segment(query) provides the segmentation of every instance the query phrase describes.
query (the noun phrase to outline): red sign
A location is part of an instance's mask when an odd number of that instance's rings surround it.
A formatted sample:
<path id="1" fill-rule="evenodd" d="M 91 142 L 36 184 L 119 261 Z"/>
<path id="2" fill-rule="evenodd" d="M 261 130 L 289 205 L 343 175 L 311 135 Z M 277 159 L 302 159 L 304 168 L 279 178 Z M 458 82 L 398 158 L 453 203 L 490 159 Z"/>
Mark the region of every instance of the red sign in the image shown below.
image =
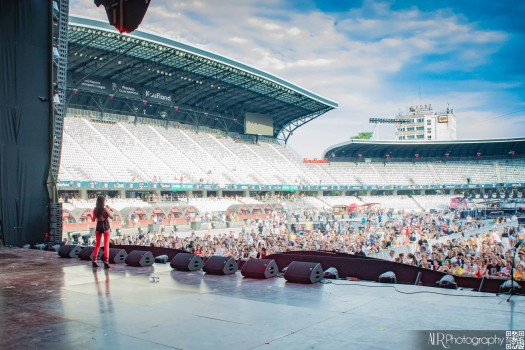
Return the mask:
<path id="1" fill-rule="evenodd" d="M 312 158 L 314 159 L 303 158 L 303 163 L 312 164 L 323 164 L 328 163 L 328 159 L 324 159 Z"/>

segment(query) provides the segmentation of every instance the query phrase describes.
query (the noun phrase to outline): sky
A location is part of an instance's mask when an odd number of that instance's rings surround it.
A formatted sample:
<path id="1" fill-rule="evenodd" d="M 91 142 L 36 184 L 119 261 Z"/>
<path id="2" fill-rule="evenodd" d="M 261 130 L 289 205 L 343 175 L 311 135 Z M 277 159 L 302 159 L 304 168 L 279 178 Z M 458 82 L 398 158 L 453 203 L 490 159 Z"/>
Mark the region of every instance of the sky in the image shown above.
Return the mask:
<path id="1" fill-rule="evenodd" d="M 366 0 L 298 0 L 294 1 L 278 0 L 152 0 L 139 30 L 150 32 L 204 49 L 241 62 L 275 75 L 338 103 L 340 108 L 327 113 L 296 130 L 288 144 L 304 157 L 320 157 L 325 149 L 335 144 L 347 141 L 359 132 L 374 131 L 374 126 L 368 123 L 370 117 L 394 117 L 412 105 L 431 104 L 436 111 L 443 111 L 450 105 L 457 119 L 457 139 L 486 139 L 525 136 L 525 5 L 525 1 L 449 0 L 376 1 Z M 92 0 L 70 0 L 70 14 L 108 21 L 104 9 L 95 7 Z M 377 139 L 394 139 L 393 128 L 384 125 L 375 130 Z"/>

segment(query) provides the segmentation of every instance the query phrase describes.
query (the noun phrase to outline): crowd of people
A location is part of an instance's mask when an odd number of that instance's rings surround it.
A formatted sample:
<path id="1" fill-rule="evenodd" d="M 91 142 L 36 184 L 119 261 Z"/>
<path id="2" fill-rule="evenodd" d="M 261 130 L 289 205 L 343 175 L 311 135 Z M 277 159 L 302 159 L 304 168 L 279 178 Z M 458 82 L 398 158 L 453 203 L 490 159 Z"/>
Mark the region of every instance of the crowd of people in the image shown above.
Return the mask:
<path id="1" fill-rule="evenodd" d="M 328 220 L 329 216 L 314 210 L 286 211 L 286 215 L 246 221 L 238 233 L 232 231 L 215 234 L 208 232 L 200 234 L 193 233 L 185 238 L 175 232 L 127 235 L 112 238 L 112 244 L 127 245 L 142 245 L 186 250 L 205 257 L 216 255 L 231 256 L 237 259 L 263 258 L 269 254 L 301 250 L 317 250 L 341 252 L 351 254 L 368 255 L 389 250 L 388 260 L 458 275 L 476 277 L 490 276 L 496 278 L 509 278 L 512 272 L 516 280 L 525 280 L 525 252 L 523 245 L 525 230 L 523 226 L 502 226 L 500 220 L 489 226 L 484 222 L 470 218 L 460 219 L 456 212 L 432 213 L 414 213 L 402 215 L 394 215 L 377 210 L 366 211 L 359 214 L 352 220 Z M 394 249 L 399 246 L 407 246 L 414 247 L 413 252 L 396 254 Z M 520 243 L 522 248 L 518 251 L 514 262 L 513 246 Z M 473 235 L 469 235 L 474 229 L 482 232 Z M 446 239 L 450 234 L 460 238 Z"/>
<path id="2" fill-rule="evenodd" d="M 427 239 L 419 239 L 414 253 L 401 253 L 397 255 L 391 250 L 388 260 L 426 268 L 459 276 L 474 277 L 484 277 L 508 279 L 512 273 L 515 280 L 525 280 L 525 251 L 523 244 L 525 237 L 525 228 L 518 225 L 499 228 L 493 228 L 482 234 L 477 234 L 462 240 L 458 239 L 448 240 L 444 243 L 429 244 Z"/>

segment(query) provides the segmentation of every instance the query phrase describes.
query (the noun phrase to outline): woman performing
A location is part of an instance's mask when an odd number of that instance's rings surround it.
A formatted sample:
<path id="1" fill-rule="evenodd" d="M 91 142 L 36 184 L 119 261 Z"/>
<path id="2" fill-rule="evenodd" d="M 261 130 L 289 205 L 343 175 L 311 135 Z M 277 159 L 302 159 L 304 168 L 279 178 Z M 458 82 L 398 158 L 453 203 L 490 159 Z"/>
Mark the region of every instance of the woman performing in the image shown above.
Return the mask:
<path id="1" fill-rule="evenodd" d="M 96 262 L 99 249 L 101 245 L 102 234 L 104 234 L 104 253 L 102 259 L 103 264 L 104 262 L 104 268 L 109 269 L 110 267 L 108 259 L 109 255 L 109 245 L 110 227 L 108 219 L 113 219 L 113 214 L 109 208 L 105 206 L 105 197 L 100 194 L 97 198 L 96 205 L 91 216 L 92 221 L 97 221 L 95 234 L 96 236 L 96 243 L 93 255 L 92 267 L 95 268 L 100 267 Z"/>

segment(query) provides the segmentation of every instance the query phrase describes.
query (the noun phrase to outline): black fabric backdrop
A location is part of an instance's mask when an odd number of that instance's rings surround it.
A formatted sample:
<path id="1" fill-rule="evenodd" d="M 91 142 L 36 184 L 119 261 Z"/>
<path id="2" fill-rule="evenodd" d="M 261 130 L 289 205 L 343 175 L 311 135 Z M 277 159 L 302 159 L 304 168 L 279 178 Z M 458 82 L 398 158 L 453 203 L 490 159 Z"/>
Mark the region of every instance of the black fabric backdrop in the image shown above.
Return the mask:
<path id="1" fill-rule="evenodd" d="M 51 55 L 50 32 L 51 28 L 50 9 L 50 1 L 34 0 L 0 0 L 0 226 L 5 245 L 20 246 L 26 243 L 43 242 L 48 228 L 48 211 L 49 197 L 46 185 L 50 163 L 50 103 L 50 65 Z M 41 101 L 39 96 L 46 100 Z"/>

